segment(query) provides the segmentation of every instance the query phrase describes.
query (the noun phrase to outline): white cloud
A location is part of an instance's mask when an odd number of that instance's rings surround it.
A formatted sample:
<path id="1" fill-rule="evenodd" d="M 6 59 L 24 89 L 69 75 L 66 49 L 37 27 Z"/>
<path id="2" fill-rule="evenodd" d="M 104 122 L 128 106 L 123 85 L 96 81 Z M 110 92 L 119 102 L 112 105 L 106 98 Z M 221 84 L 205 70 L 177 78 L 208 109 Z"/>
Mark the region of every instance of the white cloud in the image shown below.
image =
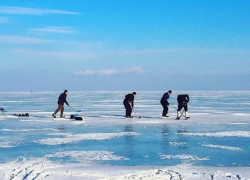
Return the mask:
<path id="1" fill-rule="evenodd" d="M 38 51 L 34 50 L 20 49 L 15 49 L 13 52 L 20 54 L 22 54 L 28 56 L 43 57 L 56 59 L 65 60 L 81 60 L 94 58 L 94 55 L 88 53 L 74 52 L 68 51 L 70 52 L 62 51 Z"/>
<path id="2" fill-rule="evenodd" d="M 141 67 L 135 66 L 134 66 L 130 68 L 118 69 L 111 69 L 95 70 L 90 70 L 82 71 L 72 72 L 76 75 L 96 75 L 94 74 L 99 75 L 109 75 L 125 73 L 135 73 L 139 74 L 144 73 L 144 71 Z"/>
<path id="3" fill-rule="evenodd" d="M 27 37 L 17 36 L 1 36 L 0 34 L 0 43 L 5 43 L 20 44 L 39 44 L 47 42 L 49 42 L 49 40 L 42 39 L 38 38 Z"/>
<path id="4" fill-rule="evenodd" d="M 51 26 L 47 26 L 43 28 L 34 28 L 29 30 L 30 32 L 35 33 L 59 33 L 66 34 L 75 33 L 78 32 L 73 29 L 74 28 L 66 27 L 59 27 Z"/>
<path id="5" fill-rule="evenodd" d="M 45 9 L 29 8 L 20 7 L 4 6 L 0 6 L 0 13 L 5 14 L 11 14 L 32 15 L 36 15 L 53 14 L 64 14 L 77 15 L 81 13 L 67 11 L 55 10 L 49 9 Z"/>

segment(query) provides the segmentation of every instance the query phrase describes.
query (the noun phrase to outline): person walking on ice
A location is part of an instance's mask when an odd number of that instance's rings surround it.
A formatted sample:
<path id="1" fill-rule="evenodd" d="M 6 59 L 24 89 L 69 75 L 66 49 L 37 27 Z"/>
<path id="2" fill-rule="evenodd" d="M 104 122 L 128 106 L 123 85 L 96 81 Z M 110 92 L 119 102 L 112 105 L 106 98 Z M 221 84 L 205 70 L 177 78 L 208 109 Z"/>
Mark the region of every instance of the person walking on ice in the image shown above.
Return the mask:
<path id="1" fill-rule="evenodd" d="M 68 92 L 66 89 L 59 97 L 58 100 L 58 108 L 52 115 L 55 119 L 56 117 L 56 113 L 60 111 L 61 109 L 61 113 L 60 117 L 64 118 L 66 116 L 63 115 L 64 109 L 64 103 L 66 103 L 69 107 L 69 105 L 66 99 Z"/>
<path id="2" fill-rule="evenodd" d="M 160 102 L 163 108 L 162 117 L 163 118 L 169 118 L 169 116 L 167 116 L 168 112 L 168 108 L 169 104 L 168 100 L 172 92 L 170 89 L 167 93 L 163 93 L 165 94 L 163 95 Z"/>
<path id="3" fill-rule="evenodd" d="M 134 106 L 134 97 L 136 96 L 136 92 L 131 93 L 133 94 L 128 94 L 126 95 L 124 100 L 123 103 L 126 110 L 126 118 L 132 118 L 131 114 L 132 112 L 132 110 Z"/>
<path id="4" fill-rule="evenodd" d="M 188 116 L 188 107 L 187 103 L 189 102 L 189 95 L 187 94 L 181 94 L 177 96 L 178 107 L 177 112 L 177 116 L 176 120 L 179 120 L 181 116 L 181 113 L 180 112 L 183 107 L 185 111 L 185 118 L 187 119 L 191 118 Z"/>

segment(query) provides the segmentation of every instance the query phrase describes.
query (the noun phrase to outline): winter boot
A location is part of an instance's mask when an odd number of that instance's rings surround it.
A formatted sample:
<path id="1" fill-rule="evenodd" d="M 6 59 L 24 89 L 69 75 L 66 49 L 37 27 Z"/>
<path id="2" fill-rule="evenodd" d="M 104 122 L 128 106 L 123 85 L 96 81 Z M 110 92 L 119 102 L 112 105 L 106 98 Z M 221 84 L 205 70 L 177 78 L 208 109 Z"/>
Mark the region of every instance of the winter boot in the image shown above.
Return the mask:
<path id="1" fill-rule="evenodd" d="M 169 118 L 170 117 L 166 115 L 164 116 L 161 117 L 165 119 Z"/>
<path id="2" fill-rule="evenodd" d="M 180 111 L 177 111 L 177 116 L 176 120 L 180 120 Z"/>
<path id="3" fill-rule="evenodd" d="M 132 119 L 134 117 L 130 116 L 126 116 L 127 119 Z"/>
<path id="4" fill-rule="evenodd" d="M 190 118 L 188 115 L 188 110 L 187 112 L 186 110 L 185 115 L 186 120 Z"/>

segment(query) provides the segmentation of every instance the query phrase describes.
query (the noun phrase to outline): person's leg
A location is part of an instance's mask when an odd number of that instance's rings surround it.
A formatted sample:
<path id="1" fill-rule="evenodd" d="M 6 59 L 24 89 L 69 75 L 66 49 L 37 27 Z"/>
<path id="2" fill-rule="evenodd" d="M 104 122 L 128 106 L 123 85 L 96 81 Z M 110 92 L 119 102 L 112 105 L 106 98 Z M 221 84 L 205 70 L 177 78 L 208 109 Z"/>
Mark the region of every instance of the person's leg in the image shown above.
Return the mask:
<path id="1" fill-rule="evenodd" d="M 130 105 L 129 106 L 129 117 L 132 117 L 131 113 L 132 115 L 132 109 Z"/>
<path id="2" fill-rule="evenodd" d="M 131 116 L 132 112 L 132 109 L 130 104 L 128 102 L 127 108 L 128 106 L 128 116 L 131 117 L 133 116 Z"/>
<path id="3" fill-rule="evenodd" d="M 181 119 L 180 118 L 181 113 L 180 112 L 183 107 L 182 104 L 178 104 L 177 115 L 176 121 L 177 120 Z"/>
<path id="4" fill-rule="evenodd" d="M 64 107 L 63 105 L 60 105 L 61 113 L 61 117 L 63 117 Z"/>
<path id="5" fill-rule="evenodd" d="M 186 103 L 184 107 L 185 113 L 185 117 L 186 119 L 190 118 L 188 115 L 188 107 Z"/>
<path id="6" fill-rule="evenodd" d="M 125 109 L 125 118 L 127 115 L 127 109 L 126 104 L 127 103 L 123 102 Z"/>
<path id="7" fill-rule="evenodd" d="M 167 102 L 161 102 L 161 103 L 163 107 L 162 117 L 163 115 L 164 117 L 167 116 L 168 112 L 168 109 Z"/>
<path id="8" fill-rule="evenodd" d="M 166 117 L 168 113 L 168 109 L 169 109 L 167 104 L 166 103 L 165 109 Z"/>
<path id="9" fill-rule="evenodd" d="M 130 106 L 128 103 L 124 103 L 124 106 L 126 110 L 126 117 L 130 116 L 128 117 L 130 117 L 131 113 L 130 112 L 131 107 Z"/>
<path id="10" fill-rule="evenodd" d="M 57 115 L 55 114 L 60 111 L 61 107 L 60 108 L 60 104 L 58 104 L 58 108 L 57 109 L 54 113 L 53 115 Z"/>
<path id="11" fill-rule="evenodd" d="M 165 106 L 164 102 L 161 101 L 161 104 L 163 108 L 162 115 L 162 116 L 166 116 Z"/>
<path id="12" fill-rule="evenodd" d="M 183 106 L 182 104 L 178 104 L 178 108 L 177 111 L 182 111 L 180 110 L 184 107 Z"/>
<path id="13" fill-rule="evenodd" d="M 187 111 L 188 111 L 188 107 L 186 103 L 184 106 L 184 110 Z"/>

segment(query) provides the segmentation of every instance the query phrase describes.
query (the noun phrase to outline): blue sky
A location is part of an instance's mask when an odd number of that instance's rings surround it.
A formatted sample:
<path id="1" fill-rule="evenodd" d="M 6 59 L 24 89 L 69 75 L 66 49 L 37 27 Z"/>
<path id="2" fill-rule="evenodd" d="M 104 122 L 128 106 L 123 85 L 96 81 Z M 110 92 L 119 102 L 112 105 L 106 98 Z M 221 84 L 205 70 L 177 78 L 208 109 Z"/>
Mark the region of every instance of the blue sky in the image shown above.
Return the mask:
<path id="1" fill-rule="evenodd" d="M 25 0 L 21 1 L 15 0 L 0 0 L 0 59 L 1 91 L 46 91 L 67 89 L 72 91 L 79 90 L 129 90 L 133 91 L 152 90 L 250 90 L 250 0 L 213 0 L 209 1 L 191 0 L 160 0 L 156 1 L 150 0 L 109 0 L 105 1 L 97 0 L 76 0 L 72 1 L 66 0 Z"/>

